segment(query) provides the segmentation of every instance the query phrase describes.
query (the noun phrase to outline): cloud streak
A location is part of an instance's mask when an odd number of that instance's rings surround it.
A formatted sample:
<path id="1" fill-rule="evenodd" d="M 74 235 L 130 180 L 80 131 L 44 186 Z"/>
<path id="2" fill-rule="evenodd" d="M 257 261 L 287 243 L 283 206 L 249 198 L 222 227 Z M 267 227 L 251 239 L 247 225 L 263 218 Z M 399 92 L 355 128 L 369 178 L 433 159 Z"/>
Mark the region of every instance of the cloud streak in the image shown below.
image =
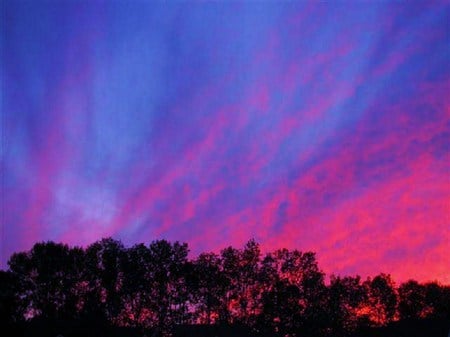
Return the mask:
<path id="1" fill-rule="evenodd" d="M 2 16 L 2 80 L 3 84 L 2 133 L 2 267 L 12 252 L 30 248 L 35 241 L 55 239 L 82 246 L 105 236 L 114 236 L 129 244 L 161 238 L 190 242 L 193 253 L 241 244 L 254 236 L 265 250 L 285 247 L 316 251 L 325 272 L 371 275 L 381 271 L 391 273 L 397 279 L 439 280 L 449 284 L 448 261 L 450 187 L 449 174 L 450 107 L 446 96 L 450 88 L 446 24 L 450 7 L 444 3 L 420 4 L 274 4 L 217 3 L 199 4 L 82 3 L 44 4 L 8 2 Z"/>

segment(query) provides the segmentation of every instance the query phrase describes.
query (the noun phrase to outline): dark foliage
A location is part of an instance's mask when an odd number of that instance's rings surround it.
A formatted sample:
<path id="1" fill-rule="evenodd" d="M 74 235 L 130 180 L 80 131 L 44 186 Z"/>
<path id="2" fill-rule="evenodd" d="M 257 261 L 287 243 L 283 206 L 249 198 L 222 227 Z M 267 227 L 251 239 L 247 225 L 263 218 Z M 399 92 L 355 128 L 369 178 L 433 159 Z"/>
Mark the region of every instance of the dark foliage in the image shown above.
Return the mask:
<path id="1" fill-rule="evenodd" d="M 427 318 L 425 319 L 407 319 L 389 323 L 387 326 L 377 327 L 376 328 L 362 327 L 351 336 L 353 337 L 433 337 L 447 337 L 450 332 L 450 324 L 449 320 L 441 318 Z"/>
<path id="2" fill-rule="evenodd" d="M 325 274 L 320 270 L 314 253 L 283 249 L 262 256 L 258 244 L 251 239 L 241 250 L 229 246 L 219 253 L 202 253 L 195 259 L 188 259 L 188 245 L 177 242 L 173 243 L 164 240 L 154 241 L 148 245 L 140 244 L 127 248 L 119 241 L 107 237 L 84 249 L 51 242 L 37 243 L 30 251 L 13 254 L 8 262 L 9 270 L 0 272 L 0 323 L 10 328 L 11 336 L 40 336 L 160 336 L 313 336 L 318 337 L 337 336 L 444 336 L 448 332 L 450 319 L 450 287 L 435 282 L 422 284 L 412 280 L 396 286 L 389 275 L 381 274 L 363 281 L 359 276 L 330 276 L 329 283 L 325 283 Z"/>

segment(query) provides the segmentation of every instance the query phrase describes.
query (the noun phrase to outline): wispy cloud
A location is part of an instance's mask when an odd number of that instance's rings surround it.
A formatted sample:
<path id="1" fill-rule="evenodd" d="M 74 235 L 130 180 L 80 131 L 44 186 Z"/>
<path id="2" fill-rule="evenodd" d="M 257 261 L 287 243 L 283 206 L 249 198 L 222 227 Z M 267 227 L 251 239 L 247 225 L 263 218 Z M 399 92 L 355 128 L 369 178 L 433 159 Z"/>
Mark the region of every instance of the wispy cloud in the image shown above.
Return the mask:
<path id="1" fill-rule="evenodd" d="M 210 3 L 204 4 L 82 3 L 46 4 L 9 1 L 2 15 L 3 56 L 2 161 L 2 267 L 11 252 L 29 248 L 36 241 L 48 239 L 83 245 L 110 234 L 129 244 L 159 238 L 188 241 L 194 253 L 242 243 L 254 236 L 265 250 L 287 247 L 316 251 L 326 272 L 372 274 L 381 271 L 392 273 L 395 278 L 437 279 L 448 283 L 449 202 L 450 198 L 449 168 L 450 108 L 447 97 L 450 87 L 446 23 L 450 9 L 445 3 L 385 4 L 340 4 Z"/>

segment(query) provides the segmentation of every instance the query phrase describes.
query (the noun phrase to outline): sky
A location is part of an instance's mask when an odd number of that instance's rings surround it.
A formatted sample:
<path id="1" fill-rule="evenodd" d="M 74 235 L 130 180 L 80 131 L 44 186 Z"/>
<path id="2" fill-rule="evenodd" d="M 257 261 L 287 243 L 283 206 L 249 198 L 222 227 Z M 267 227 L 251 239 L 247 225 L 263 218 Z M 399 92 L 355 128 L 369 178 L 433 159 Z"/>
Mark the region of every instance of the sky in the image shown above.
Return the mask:
<path id="1" fill-rule="evenodd" d="M 381 272 L 390 273 L 397 282 L 413 278 L 421 281 L 436 280 L 450 285 L 450 101 L 450 45 L 449 40 L 450 5 L 449 1 L 394 1 L 283 2 L 64 1 L 3 1 L 1 6 L 1 214 L 0 267 L 4 268 L 11 253 L 30 249 L 35 242 L 50 240 L 85 246 L 104 237 L 118 238 L 127 245 L 159 239 L 188 242 L 193 256 L 204 251 L 217 251 L 230 245 L 240 247 L 252 237 L 260 243 L 263 253 L 283 247 L 316 252 L 320 267 L 328 274 L 373 276 Z"/>

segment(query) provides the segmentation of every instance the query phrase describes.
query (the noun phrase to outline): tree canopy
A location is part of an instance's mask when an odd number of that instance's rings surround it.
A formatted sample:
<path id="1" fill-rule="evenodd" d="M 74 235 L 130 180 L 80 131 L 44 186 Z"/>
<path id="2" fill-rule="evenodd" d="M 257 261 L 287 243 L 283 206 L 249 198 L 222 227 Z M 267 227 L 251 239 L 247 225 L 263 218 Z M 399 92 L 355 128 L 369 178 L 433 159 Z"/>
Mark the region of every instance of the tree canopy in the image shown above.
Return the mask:
<path id="1" fill-rule="evenodd" d="M 360 276 L 330 276 L 328 283 L 317 262 L 315 253 L 296 250 L 280 249 L 263 255 L 257 242 L 250 240 L 241 248 L 227 247 L 218 253 L 206 252 L 193 259 L 188 258 L 188 244 L 163 240 L 126 247 L 119 241 L 108 237 L 83 248 L 52 242 L 36 243 L 31 250 L 13 254 L 8 261 L 9 270 L 0 271 L 0 316 L 4 323 L 16 323 L 34 318 L 59 319 L 75 319 L 98 318 L 117 326 L 153 329 L 162 335 L 167 334 L 176 326 L 192 324 L 222 324 L 247 326 L 257 333 L 276 334 L 294 336 L 346 336 L 364 327 L 380 327 L 399 320 L 436 318 L 450 320 L 450 287 L 434 282 L 422 284 L 412 279 L 397 286 L 389 275 L 380 274 L 362 281 Z"/>

